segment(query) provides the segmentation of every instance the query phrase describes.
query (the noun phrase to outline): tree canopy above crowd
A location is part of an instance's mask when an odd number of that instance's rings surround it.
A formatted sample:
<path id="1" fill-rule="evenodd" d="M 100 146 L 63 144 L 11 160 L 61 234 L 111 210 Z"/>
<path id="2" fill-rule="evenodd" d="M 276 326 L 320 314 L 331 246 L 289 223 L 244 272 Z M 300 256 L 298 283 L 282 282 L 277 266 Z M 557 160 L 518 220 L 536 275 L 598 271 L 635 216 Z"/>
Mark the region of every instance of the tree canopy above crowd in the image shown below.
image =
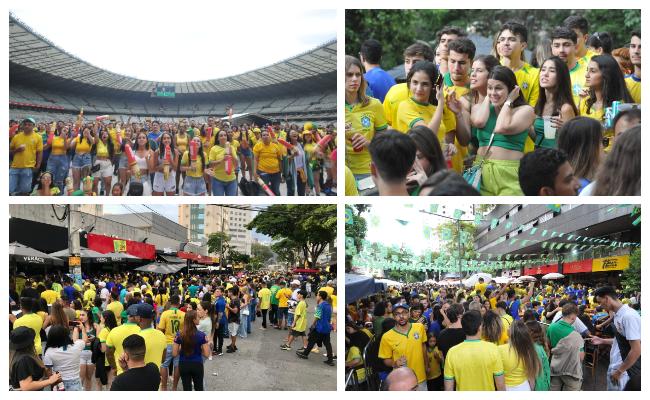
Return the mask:
<path id="1" fill-rule="evenodd" d="M 346 14 L 346 23 L 345 34 L 346 54 L 357 56 L 362 42 L 367 39 L 377 39 L 383 46 L 382 66 L 387 70 L 403 63 L 403 50 L 416 40 L 423 40 L 433 45 L 436 40 L 437 31 L 448 24 L 458 26 L 469 32 L 492 38 L 505 21 L 514 20 L 522 23 L 528 28 L 529 34 L 528 48 L 533 49 L 542 38 L 548 35 L 553 28 L 561 24 L 564 19 L 570 15 L 582 15 L 588 20 L 590 32 L 609 32 L 614 40 L 614 48 L 621 47 L 629 43 L 630 32 L 640 30 L 641 16 L 639 9 L 614 10 L 610 9 L 566 10 L 551 9 L 543 10 L 484 10 L 480 9 L 464 10 L 354 10 L 347 9 Z"/>

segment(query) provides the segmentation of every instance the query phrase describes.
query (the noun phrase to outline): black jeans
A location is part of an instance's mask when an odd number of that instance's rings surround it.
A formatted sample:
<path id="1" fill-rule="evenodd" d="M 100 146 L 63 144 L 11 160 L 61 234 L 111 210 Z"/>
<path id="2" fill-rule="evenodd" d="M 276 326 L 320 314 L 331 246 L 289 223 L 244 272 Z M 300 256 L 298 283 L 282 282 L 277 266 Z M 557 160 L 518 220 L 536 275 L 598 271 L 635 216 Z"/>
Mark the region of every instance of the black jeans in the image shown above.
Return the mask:
<path id="1" fill-rule="evenodd" d="M 179 364 L 179 369 L 181 381 L 182 381 L 183 391 L 192 391 L 192 385 L 195 391 L 204 391 L 203 385 L 204 369 L 202 362 L 190 362 L 180 361 Z"/>
<path id="2" fill-rule="evenodd" d="M 303 355 L 308 356 L 311 351 L 316 344 L 317 343 L 322 343 L 326 349 L 327 353 L 327 360 L 332 362 L 333 358 L 333 354 L 332 347 L 330 340 L 330 333 L 325 334 L 314 332 L 309 335 L 307 348 L 304 350 Z"/>
<path id="3" fill-rule="evenodd" d="M 262 317 L 263 318 L 262 327 L 265 328 L 267 327 L 267 314 L 269 310 L 267 309 L 261 309 Z"/>
<path id="4" fill-rule="evenodd" d="M 271 304 L 271 308 L 269 312 L 269 320 L 272 325 L 276 325 L 278 321 L 277 322 L 278 310 L 278 304 Z"/>
<path id="5" fill-rule="evenodd" d="M 214 330 L 213 338 L 213 342 L 215 346 L 214 350 L 218 353 L 221 353 L 223 348 L 224 336 L 223 331 L 224 333 L 224 328 L 220 323 L 219 327 Z"/>

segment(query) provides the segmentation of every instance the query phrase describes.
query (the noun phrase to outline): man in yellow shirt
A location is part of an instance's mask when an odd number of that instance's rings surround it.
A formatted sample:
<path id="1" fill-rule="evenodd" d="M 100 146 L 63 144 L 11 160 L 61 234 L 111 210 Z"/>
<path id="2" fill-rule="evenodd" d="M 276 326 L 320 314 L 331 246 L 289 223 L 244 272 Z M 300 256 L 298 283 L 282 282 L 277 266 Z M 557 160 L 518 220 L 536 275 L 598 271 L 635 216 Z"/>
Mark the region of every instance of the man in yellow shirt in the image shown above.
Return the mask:
<path id="1" fill-rule="evenodd" d="M 48 282 L 48 289 L 42 292 L 41 294 L 41 298 L 45 299 L 48 305 L 51 305 L 55 303 L 57 299 L 61 298 L 60 292 L 57 292 L 53 290 L 53 284 L 52 282 Z"/>
<path id="2" fill-rule="evenodd" d="M 634 73 L 630 74 L 625 77 L 626 84 L 631 95 L 635 103 L 641 104 L 641 36 L 640 32 L 632 32 L 630 42 L 629 52 L 630 54 L 630 61 L 634 67 Z"/>
<path id="3" fill-rule="evenodd" d="M 35 332 L 34 343 L 35 350 L 37 355 L 41 355 L 42 351 L 42 347 L 40 334 L 43 324 L 43 319 L 38 315 L 33 312 L 37 305 L 35 299 L 28 297 L 21 298 L 21 306 L 22 316 L 13 322 L 13 329 L 23 326 L 31 329 Z M 13 314 L 9 314 L 12 318 Z"/>
<path id="4" fill-rule="evenodd" d="M 482 323 L 482 317 L 479 311 L 467 311 L 461 318 L 462 328 L 466 336 L 465 341 L 450 348 L 446 355 L 444 369 L 444 386 L 446 391 L 462 390 L 486 391 L 505 390 L 504 367 L 497 346 L 493 343 L 480 340 Z"/>
<path id="5" fill-rule="evenodd" d="M 260 289 L 258 293 L 258 297 L 260 300 L 256 308 L 261 311 L 263 320 L 262 321 L 262 327 L 259 329 L 265 330 L 267 326 L 267 320 L 266 322 L 268 312 L 271 306 L 271 292 L 269 288 L 268 289 L 269 283 L 265 281 L 262 285 L 262 289 Z"/>
<path id="6" fill-rule="evenodd" d="M 106 308 L 106 310 L 113 312 L 117 321 L 117 326 L 121 325 L 121 319 L 122 321 L 121 314 L 123 310 L 124 312 L 124 307 L 119 300 L 119 296 L 116 292 L 112 292 L 110 297 L 110 301 Z"/>
<path id="7" fill-rule="evenodd" d="M 281 178 L 280 171 L 280 163 L 282 159 L 282 150 L 278 144 L 271 141 L 271 137 L 269 132 L 266 130 L 261 133 L 262 141 L 257 143 L 253 149 L 254 159 L 256 168 L 254 175 L 254 179 L 261 178 L 267 184 L 276 196 L 280 196 L 280 182 Z"/>
<path id="8" fill-rule="evenodd" d="M 119 360 L 123 353 L 123 344 L 124 339 L 132 334 L 136 334 L 140 332 L 140 326 L 138 325 L 139 319 L 137 315 L 137 310 L 138 306 L 134 304 L 127 308 L 128 322 L 116 327 L 110 331 L 106 339 L 106 345 L 108 349 L 107 357 L 114 357 L 117 368 L 117 376 L 123 372 Z"/>
<path id="9" fill-rule="evenodd" d="M 481 296 L 483 296 L 487 288 L 487 284 L 485 282 L 484 284 L 484 279 L 481 277 L 480 276 L 477 283 L 476 283 L 474 288 L 475 292 L 480 292 Z"/>
<path id="10" fill-rule="evenodd" d="M 158 329 L 154 329 L 152 324 L 155 313 L 153 306 L 147 303 L 141 303 L 137 305 L 137 313 L 140 318 L 139 325 L 141 330 L 138 334 L 144 338 L 146 346 L 145 364 L 152 362 L 159 368 L 166 357 L 166 351 L 167 343 L 165 334 Z"/>
<path id="11" fill-rule="evenodd" d="M 277 291 L 276 295 L 276 299 L 278 299 L 278 321 L 276 329 L 280 329 L 284 328 L 286 331 L 288 328 L 287 324 L 288 322 L 288 301 L 291 297 L 292 293 L 291 289 L 286 287 L 286 282 L 280 282 L 281 289 Z"/>
<path id="12" fill-rule="evenodd" d="M 565 27 L 558 27 L 552 31 L 551 38 L 551 46 L 552 54 L 560 58 L 566 63 L 570 73 L 571 83 L 571 88 L 575 105 L 579 106 L 581 95 L 586 88 L 585 83 L 585 78 L 588 62 L 580 62 L 576 53 L 576 45 L 577 37 L 574 31 Z"/>
<path id="13" fill-rule="evenodd" d="M 39 171 L 41 165 L 43 149 L 43 142 L 42 137 L 34 132 L 35 120 L 32 118 L 27 118 L 22 121 L 22 130 L 12 137 L 10 143 L 10 155 L 14 157 L 11 162 L 9 173 L 9 189 L 10 195 L 27 195 L 31 192 L 33 175 Z"/>
<path id="14" fill-rule="evenodd" d="M 379 348 L 378 356 L 384 360 L 384 364 L 389 367 L 396 368 L 407 366 L 413 370 L 417 377 L 419 390 L 423 391 L 427 391 L 426 380 L 426 371 L 429 369 L 426 345 L 427 337 L 424 325 L 417 323 L 413 323 L 409 322 L 409 308 L 404 304 L 398 304 L 393 307 L 393 314 L 397 323 L 393 329 L 385 333 L 382 337 Z"/>
<path id="15" fill-rule="evenodd" d="M 298 302 L 294 312 L 294 318 L 288 338 L 287 342 L 281 346 L 281 349 L 286 350 L 291 350 L 291 345 L 294 339 L 298 337 L 302 337 L 303 343 L 303 347 L 297 351 L 304 351 L 308 343 L 305 333 L 307 325 L 307 306 L 305 300 L 304 300 L 307 294 L 305 290 L 299 290 L 297 294 Z"/>
<path id="16" fill-rule="evenodd" d="M 172 391 L 176 391 L 180 377 L 178 365 L 179 361 L 179 356 L 175 357 L 172 356 L 172 348 L 174 339 L 178 333 L 182 330 L 185 314 L 184 312 L 179 310 L 180 303 L 180 299 L 178 295 L 172 295 L 170 298 L 171 308 L 165 311 L 161 314 L 160 321 L 158 325 L 158 329 L 165 333 L 167 346 L 166 351 L 166 357 L 161 367 L 161 390 L 166 391 L 167 389 L 168 368 L 173 358 L 174 371 Z"/>

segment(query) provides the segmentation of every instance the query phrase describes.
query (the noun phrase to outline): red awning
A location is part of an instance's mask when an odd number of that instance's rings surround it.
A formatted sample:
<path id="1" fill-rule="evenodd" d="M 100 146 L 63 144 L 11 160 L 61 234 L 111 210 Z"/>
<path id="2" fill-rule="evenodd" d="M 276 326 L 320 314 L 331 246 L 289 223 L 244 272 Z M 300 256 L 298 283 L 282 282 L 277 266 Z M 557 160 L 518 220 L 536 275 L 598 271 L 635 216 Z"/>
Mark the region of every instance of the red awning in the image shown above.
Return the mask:
<path id="1" fill-rule="evenodd" d="M 198 260 L 199 255 L 189 252 L 180 251 L 176 253 L 179 258 L 193 260 Z"/>
<path id="2" fill-rule="evenodd" d="M 147 260 L 151 260 L 155 259 L 155 247 L 154 245 L 128 240 L 90 233 L 87 236 L 88 244 L 88 248 L 103 254 L 116 252 L 117 253 L 126 253 Z"/>
<path id="3" fill-rule="evenodd" d="M 550 273 L 554 273 L 558 272 L 558 264 L 553 264 L 551 265 L 545 265 L 529 268 L 525 268 L 524 271 L 524 275 L 544 275 Z"/>
<path id="4" fill-rule="evenodd" d="M 592 263 L 593 259 L 587 259 L 589 260 L 584 260 L 565 263 L 563 266 L 563 273 L 566 274 L 584 273 L 588 272 L 592 272 Z"/>

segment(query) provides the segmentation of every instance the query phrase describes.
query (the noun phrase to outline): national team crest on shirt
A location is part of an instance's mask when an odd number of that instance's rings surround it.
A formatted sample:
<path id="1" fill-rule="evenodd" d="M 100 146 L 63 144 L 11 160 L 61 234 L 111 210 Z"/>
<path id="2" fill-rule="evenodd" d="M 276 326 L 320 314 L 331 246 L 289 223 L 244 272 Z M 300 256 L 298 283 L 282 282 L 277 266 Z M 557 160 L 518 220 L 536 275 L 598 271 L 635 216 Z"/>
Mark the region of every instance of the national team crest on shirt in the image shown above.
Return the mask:
<path id="1" fill-rule="evenodd" d="M 419 333 L 415 332 L 414 334 L 414 338 L 417 340 L 420 338 Z"/>
<path id="2" fill-rule="evenodd" d="M 529 86 L 527 82 L 524 82 L 522 85 L 522 89 L 527 90 Z"/>
<path id="3" fill-rule="evenodd" d="M 361 123 L 364 128 L 368 128 L 371 126 L 371 122 L 370 118 L 366 115 L 364 115 L 361 119 Z"/>

